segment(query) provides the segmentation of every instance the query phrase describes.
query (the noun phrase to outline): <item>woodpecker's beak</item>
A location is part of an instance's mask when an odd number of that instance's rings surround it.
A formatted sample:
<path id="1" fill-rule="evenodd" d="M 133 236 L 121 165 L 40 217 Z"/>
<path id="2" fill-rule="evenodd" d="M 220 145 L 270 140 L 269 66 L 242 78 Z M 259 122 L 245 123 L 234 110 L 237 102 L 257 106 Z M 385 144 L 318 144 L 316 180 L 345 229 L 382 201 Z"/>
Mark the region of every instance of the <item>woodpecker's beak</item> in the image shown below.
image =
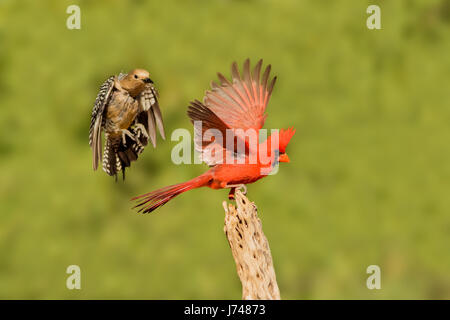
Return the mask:
<path id="1" fill-rule="evenodd" d="M 145 78 L 144 81 L 145 83 L 149 83 L 153 84 L 153 81 L 149 78 Z"/>
<path id="2" fill-rule="evenodd" d="M 290 160 L 287 154 L 285 153 L 284 153 L 280 155 L 279 158 L 279 162 L 284 162 L 289 163 L 290 161 Z"/>

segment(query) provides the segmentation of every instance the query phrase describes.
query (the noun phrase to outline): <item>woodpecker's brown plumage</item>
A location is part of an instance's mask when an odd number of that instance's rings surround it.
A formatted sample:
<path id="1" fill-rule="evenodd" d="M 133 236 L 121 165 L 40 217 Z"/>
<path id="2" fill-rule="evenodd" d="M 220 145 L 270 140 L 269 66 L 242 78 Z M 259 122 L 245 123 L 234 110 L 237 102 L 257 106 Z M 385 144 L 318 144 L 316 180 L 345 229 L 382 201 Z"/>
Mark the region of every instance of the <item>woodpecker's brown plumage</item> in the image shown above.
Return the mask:
<path id="1" fill-rule="evenodd" d="M 117 177 L 117 173 L 122 171 L 125 178 L 125 168 L 130 166 L 131 162 L 136 160 L 150 140 L 153 146 L 156 147 L 156 126 L 164 140 L 165 138 L 163 123 L 157 97 L 157 92 L 147 70 L 136 69 L 129 73 L 112 76 L 103 83 L 97 96 L 92 113 L 90 126 L 89 143 L 93 151 L 93 169 L 97 170 L 99 162 L 102 162 L 103 169 L 107 174 Z M 106 141 L 102 160 L 102 141 L 101 134 L 104 130 Z"/>

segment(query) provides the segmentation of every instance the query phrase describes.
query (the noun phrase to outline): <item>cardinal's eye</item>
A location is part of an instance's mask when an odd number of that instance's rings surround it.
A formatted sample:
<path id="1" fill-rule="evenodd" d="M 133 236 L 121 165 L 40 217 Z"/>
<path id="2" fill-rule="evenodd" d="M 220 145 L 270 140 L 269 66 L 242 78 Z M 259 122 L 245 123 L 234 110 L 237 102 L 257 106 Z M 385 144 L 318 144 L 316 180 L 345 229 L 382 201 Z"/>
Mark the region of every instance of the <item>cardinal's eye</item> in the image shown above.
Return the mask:
<path id="1" fill-rule="evenodd" d="M 138 79 L 138 76 L 136 75 L 133 76 L 135 77 L 133 78 Z"/>

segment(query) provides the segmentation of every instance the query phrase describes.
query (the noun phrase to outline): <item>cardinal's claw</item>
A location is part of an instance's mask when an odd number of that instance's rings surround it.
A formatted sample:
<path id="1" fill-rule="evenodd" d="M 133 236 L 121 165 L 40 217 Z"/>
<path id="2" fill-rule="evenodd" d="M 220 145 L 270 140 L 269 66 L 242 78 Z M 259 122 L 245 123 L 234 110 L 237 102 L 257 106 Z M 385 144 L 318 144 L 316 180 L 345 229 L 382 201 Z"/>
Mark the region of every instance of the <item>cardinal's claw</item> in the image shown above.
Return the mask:
<path id="1" fill-rule="evenodd" d="M 240 185 L 241 193 L 242 191 L 243 195 L 246 195 L 247 193 L 247 188 L 245 184 L 241 184 L 243 185 Z"/>
<path id="2" fill-rule="evenodd" d="M 227 188 L 231 188 L 229 195 L 229 198 L 231 194 L 233 197 L 234 198 L 235 189 L 238 188 L 245 196 L 247 193 L 247 188 L 245 184 L 236 184 L 234 185 L 226 185 Z"/>
<path id="3" fill-rule="evenodd" d="M 228 196 L 229 200 L 235 200 L 235 192 L 236 188 L 232 187 L 230 190 L 229 194 Z"/>

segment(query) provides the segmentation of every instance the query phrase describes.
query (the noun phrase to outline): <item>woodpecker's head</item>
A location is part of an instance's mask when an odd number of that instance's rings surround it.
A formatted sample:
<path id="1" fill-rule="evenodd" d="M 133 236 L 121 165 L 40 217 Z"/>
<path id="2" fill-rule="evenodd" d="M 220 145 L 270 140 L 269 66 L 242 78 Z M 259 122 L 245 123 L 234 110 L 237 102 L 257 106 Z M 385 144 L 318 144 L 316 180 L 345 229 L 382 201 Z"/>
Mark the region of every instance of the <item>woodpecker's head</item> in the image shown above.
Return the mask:
<path id="1" fill-rule="evenodd" d="M 131 94 L 129 95 L 135 96 L 139 95 L 144 89 L 146 84 L 151 83 L 152 85 L 153 81 L 150 79 L 149 72 L 143 69 L 134 69 L 124 77 L 121 81 L 121 86 Z"/>

